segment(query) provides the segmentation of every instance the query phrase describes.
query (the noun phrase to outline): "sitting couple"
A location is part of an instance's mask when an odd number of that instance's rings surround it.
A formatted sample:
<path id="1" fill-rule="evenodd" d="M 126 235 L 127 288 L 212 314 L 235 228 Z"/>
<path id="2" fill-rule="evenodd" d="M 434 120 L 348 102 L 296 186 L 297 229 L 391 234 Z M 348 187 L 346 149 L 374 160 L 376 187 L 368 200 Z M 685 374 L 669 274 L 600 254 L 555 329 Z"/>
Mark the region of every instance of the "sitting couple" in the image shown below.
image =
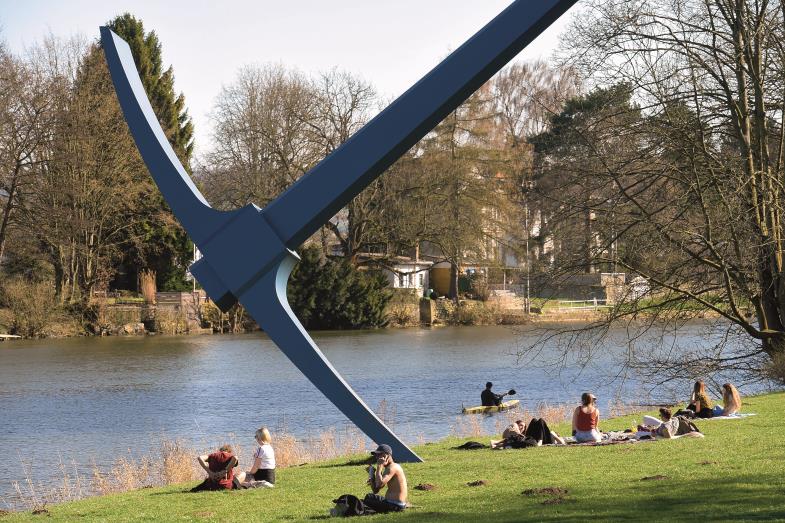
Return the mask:
<path id="1" fill-rule="evenodd" d="M 231 446 L 227 445 L 222 446 L 219 450 L 208 455 L 199 456 L 197 462 L 207 472 L 208 476 L 204 481 L 190 491 L 195 492 L 206 490 L 228 490 L 234 488 L 253 488 L 258 487 L 273 488 L 275 481 L 275 456 L 271 444 L 271 437 L 267 428 L 263 427 L 256 431 L 255 436 L 258 445 L 254 455 L 253 465 L 248 472 L 241 472 L 235 475 L 234 469 L 238 464 L 238 459 L 234 454 Z"/>
<path id="2" fill-rule="evenodd" d="M 497 441 L 491 440 L 491 449 L 514 448 L 520 448 L 553 444 L 565 444 L 565 441 L 556 433 L 550 430 L 545 420 L 541 418 L 531 420 L 528 426 L 521 420 L 516 421 L 505 429 L 502 434 L 502 439 Z"/>
<path id="3" fill-rule="evenodd" d="M 705 383 L 701 380 L 699 380 L 695 383 L 689 403 L 685 410 L 678 411 L 676 415 L 685 415 L 689 417 L 709 418 L 717 416 L 730 416 L 738 413 L 741 408 L 741 400 L 738 391 L 734 385 L 730 383 L 725 383 L 722 387 L 723 406 L 713 404 L 712 400 L 707 396 Z"/>

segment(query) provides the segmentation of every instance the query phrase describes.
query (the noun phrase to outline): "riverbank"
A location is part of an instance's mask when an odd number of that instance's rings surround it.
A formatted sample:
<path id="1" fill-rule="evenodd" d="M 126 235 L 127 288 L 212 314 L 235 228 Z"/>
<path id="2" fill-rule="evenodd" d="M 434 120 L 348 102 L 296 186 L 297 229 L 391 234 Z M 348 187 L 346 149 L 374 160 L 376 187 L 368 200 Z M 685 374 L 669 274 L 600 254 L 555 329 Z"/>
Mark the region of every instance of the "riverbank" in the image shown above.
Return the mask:
<path id="1" fill-rule="evenodd" d="M 721 420 L 697 422 L 707 437 L 599 447 L 549 447 L 501 451 L 456 451 L 449 448 L 466 439 L 451 439 L 415 447 L 426 463 L 404 465 L 410 483 L 412 508 L 401 514 L 378 516 L 374 520 L 417 521 L 558 521 L 643 519 L 648 520 L 752 520 L 785 518 L 783 502 L 785 449 L 781 443 L 785 422 L 782 416 L 785 392 L 745 398 L 745 409 L 758 415 L 743 420 Z M 363 494 L 366 489 L 364 467 L 347 458 L 279 470 L 277 488 L 242 491 L 192 494 L 185 492 L 192 484 L 141 490 L 46 507 L 47 521 L 140 521 L 301 521 L 326 518 L 332 499 L 343 493 Z M 640 419 L 640 414 L 609 420 L 602 424 L 605 430 L 628 428 Z M 28 513 L 5 514 L 0 522 L 37 521 L 41 516 Z M 433 490 L 415 490 L 419 484 L 432 484 Z M 565 423 L 555 428 L 565 432 Z M 482 480 L 480 487 L 468 485 Z"/>

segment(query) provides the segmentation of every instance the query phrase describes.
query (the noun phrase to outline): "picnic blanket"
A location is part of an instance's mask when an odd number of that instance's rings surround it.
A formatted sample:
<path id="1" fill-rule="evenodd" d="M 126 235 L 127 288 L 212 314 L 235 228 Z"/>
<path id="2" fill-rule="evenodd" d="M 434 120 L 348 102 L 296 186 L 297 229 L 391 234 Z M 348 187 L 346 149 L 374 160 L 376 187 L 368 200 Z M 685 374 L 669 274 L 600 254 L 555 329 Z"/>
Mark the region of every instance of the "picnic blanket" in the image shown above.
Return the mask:
<path id="1" fill-rule="evenodd" d="M 727 416 L 714 416 L 710 418 L 699 418 L 700 422 L 706 421 L 717 420 L 724 420 L 741 419 L 757 415 L 757 413 L 737 413 Z"/>

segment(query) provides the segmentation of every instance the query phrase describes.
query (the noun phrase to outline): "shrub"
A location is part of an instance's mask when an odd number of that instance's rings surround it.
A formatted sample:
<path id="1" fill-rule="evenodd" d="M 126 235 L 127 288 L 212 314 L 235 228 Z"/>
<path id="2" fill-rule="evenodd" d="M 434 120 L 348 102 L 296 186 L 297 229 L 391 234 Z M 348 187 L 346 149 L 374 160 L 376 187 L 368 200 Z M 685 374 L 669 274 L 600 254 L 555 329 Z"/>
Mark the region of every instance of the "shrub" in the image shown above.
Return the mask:
<path id="1" fill-rule="evenodd" d="M 419 299 L 414 289 L 393 289 L 391 298 L 387 306 L 387 317 L 392 324 L 398 326 L 419 325 Z"/>
<path id="2" fill-rule="evenodd" d="M 29 282 L 21 278 L 13 278 L 3 283 L 0 293 L 0 303 L 9 309 L 11 314 L 10 325 L 11 333 L 31 338 L 36 337 L 43 337 L 46 329 L 51 322 L 57 309 L 57 303 L 54 288 L 51 282 Z"/>
<path id="3" fill-rule="evenodd" d="M 386 278 L 381 273 L 372 271 L 360 271 L 347 260 L 338 258 L 321 259 L 319 248 L 307 247 L 300 252 L 301 260 L 290 276 L 287 292 L 292 309 L 305 327 L 311 329 L 339 329 L 384 327 L 387 323 L 385 308 L 391 297 Z"/>
<path id="4" fill-rule="evenodd" d="M 785 385 L 785 354 L 775 354 L 772 358 L 765 366 L 764 371 L 766 376 L 773 381 Z"/>

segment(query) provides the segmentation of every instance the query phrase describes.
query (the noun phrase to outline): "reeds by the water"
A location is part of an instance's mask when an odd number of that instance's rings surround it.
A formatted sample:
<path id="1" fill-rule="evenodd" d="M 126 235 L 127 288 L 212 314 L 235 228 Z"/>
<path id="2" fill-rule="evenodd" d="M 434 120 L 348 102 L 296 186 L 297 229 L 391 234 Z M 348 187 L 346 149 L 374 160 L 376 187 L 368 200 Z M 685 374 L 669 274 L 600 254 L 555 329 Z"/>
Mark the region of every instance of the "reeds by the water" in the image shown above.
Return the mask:
<path id="1" fill-rule="evenodd" d="M 61 458 L 56 484 L 50 476 L 45 482 L 34 477 L 31 460 L 20 458 L 23 479 L 12 483 L 14 493 L 10 498 L 0 500 L 8 510 L 27 510 L 45 512 L 47 506 L 68 501 L 72 501 L 92 496 L 191 482 L 201 479 L 206 475 L 197 462 L 198 455 L 206 454 L 216 449 L 198 448 L 183 440 L 162 437 L 159 444 L 147 454 L 135 457 L 130 455 L 117 458 L 108 468 L 98 466 L 94 456 L 90 464 L 81 468 L 75 461 L 67 463 Z M 299 438 L 287 432 L 275 431 L 273 443 L 276 455 L 277 467 L 281 468 L 360 453 L 367 448 L 365 436 L 355 428 L 338 429 L 332 428 L 308 438 Z M 237 442 L 234 435 L 229 435 L 225 440 L 232 445 L 240 463 L 240 470 L 248 470 L 252 465 L 252 451 L 247 451 Z"/>
<path id="2" fill-rule="evenodd" d="M 158 444 L 146 454 L 141 456 L 129 454 L 118 458 L 107 468 L 98 466 L 94 455 L 87 470 L 81 469 L 75 461 L 65 462 L 60 456 L 57 481 L 50 477 L 45 482 L 33 477 L 31 459 L 20 457 L 22 479 L 13 483 L 14 494 L 8 499 L 0 499 L 1 504 L 12 510 L 27 510 L 45 512 L 47 506 L 86 497 L 197 481 L 205 477 L 196 460 L 198 455 L 212 452 L 215 448 L 199 448 L 183 440 L 161 436 Z M 363 453 L 368 446 L 364 435 L 354 427 L 339 429 L 332 428 L 304 438 L 295 436 L 283 426 L 273 432 L 273 446 L 275 450 L 277 467 L 282 468 Z M 494 414 L 493 434 L 499 434 L 510 424 L 519 419 L 529 422 L 532 418 L 542 418 L 552 425 L 570 420 L 574 406 L 570 405 L 552 405 L 541 402 L 533 411 L 526 408 L 509 410 Z M 450 431 L 453 436 L 470 438 L 491 437 L 482 422 L 482 415 L 464 415 L 457 418 Z M 240 470 L 248 470 L 252 465 L 252 451 L 246 450 L 233 434 L 229 434 L 224 442 L 231 444 L 240 462 Z M 395 426 L 396 409 L 383 400 L 377 410 L 377 415 L 389 426 Z M 628 414 L 642 409 L 614 403 L 610 415 Z M 426 442 L 421 434 L 417 438 L 419 445 Z"/>

